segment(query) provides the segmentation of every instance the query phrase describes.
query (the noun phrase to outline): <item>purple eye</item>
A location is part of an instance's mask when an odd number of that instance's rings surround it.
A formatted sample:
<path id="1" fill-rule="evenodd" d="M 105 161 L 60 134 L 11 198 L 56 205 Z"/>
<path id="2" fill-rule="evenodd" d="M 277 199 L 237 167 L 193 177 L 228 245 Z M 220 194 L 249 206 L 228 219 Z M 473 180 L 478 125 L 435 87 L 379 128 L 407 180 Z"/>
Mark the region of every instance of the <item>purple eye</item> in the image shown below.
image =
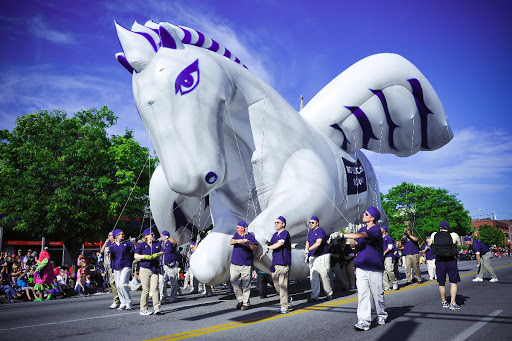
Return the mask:
<path id="1" fill-rule="evenodd" d="M 199 82 L 200 78 L 198 63 L 198 58 L 197 60 L 184 69 L 178 76 L 175 83 L 175 87 L 176 95 L 179 91 L 182 96 L 194 90 L 197 86 Z"/>

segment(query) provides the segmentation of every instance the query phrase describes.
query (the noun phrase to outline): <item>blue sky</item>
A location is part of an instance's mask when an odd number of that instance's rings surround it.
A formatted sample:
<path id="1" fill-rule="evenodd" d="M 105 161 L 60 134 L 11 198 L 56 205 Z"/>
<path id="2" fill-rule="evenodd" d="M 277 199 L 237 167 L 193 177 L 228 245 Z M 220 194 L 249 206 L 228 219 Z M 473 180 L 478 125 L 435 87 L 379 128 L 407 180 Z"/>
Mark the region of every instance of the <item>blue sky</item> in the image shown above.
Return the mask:
<path id="1" fill-rule="evenodd" d="M 50 110 L 61 109 L 71 114 L 81 109 L 106 105 L 121 118 L 110 133 L 122 134 L 126 128 L 133 129 L 137 140 L 146 145 L 151 145 L 134 105 L 131 87 L 131 75 L 114 59 L 114 54 L 121 51 L 114 25 L 114 19 L 127 28 L 136 20 L 142 24 L 151 19 L 156 22 L 165 21 L 194 28 L 208 35 L 232 51 L 251 70 L 259 75 L 298 109 L 300 95 L 304 96 L 306 103 L 331 80 L 355 62 L 371 54 L 386 52 L 398 53 L 413 62 L 433 85 L 442 101 L 456 138 L 446 146 L 434 152 L 421 152 L 412 157 L 401 159 L 393 156 L 368 153 L 378 174 L 381 190 L 385 193 L 393 186 L 406 181 L 426 186 L 443 187 L 456 194 L 474 218 L 490 217 L 494 211 L 498 219 L 512 219 L 512 202 L 509 198 L 512 190 L 512 97 L 508 91 L 512 73 L 511 55 L 512 25 L 509 17 L 512 12 L 512 1 L 467 1 L 327 1 L 234 1 L 230 0 L 144 1 L 41 1 L 1 2 L 0 21 L 2 25 L 0 63 L 0 128 L 12 130 L 17 116 L 43 109 Z"/>

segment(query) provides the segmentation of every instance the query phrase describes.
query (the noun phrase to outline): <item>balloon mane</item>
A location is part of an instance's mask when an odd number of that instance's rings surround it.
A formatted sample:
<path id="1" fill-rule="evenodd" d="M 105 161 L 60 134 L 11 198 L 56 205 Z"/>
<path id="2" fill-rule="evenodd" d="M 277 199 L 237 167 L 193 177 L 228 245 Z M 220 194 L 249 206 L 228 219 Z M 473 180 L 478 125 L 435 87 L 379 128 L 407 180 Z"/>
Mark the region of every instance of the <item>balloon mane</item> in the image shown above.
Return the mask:
<path id="1" fill-rule="evenodd" d="M 177 26 L 166 23 L 168 25 L 174 30 L 182 43 L 184 44 L 196 46 L 219 54 L 234 62 L 247 68 L 231 51 L 221 45 L 216 41 L 204 34 L 194 29 L 183 26 Z M 140 35 L 146 39 L 150 43 L 153 48 L 155 53 L 162 47 L 175 48 L 166 44 L 165 33 L 172 34 L 170 30 L 150 20 L 145 23 L 144 27 L 136 22 L 132 26 L 131 31 Z M 134 69 L 127 60 L 123 53 L 119 53 L 115 56 L 121 64 L 130 72 L 133 73 Z M 124 27 L 116 22 L 116 24 L 124 28 Z"/>

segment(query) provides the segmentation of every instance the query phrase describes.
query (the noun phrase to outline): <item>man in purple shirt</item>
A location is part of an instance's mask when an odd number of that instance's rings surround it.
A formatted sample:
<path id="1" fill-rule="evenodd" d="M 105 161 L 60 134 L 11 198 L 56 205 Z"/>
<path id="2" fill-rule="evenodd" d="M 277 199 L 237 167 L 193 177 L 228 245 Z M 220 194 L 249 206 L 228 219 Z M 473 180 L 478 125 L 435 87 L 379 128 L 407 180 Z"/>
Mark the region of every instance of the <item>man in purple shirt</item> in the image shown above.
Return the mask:
<path id="1" fill-rule="evenodd" d="M 460 276 L 458 271 L 456 246 L 459 241 L 459 236 L 453 232 L 449 232 L 450 228 L 449 223 L 445 221 L 441 221 L 439 224 L 439 232 L 433 232 L 430 239 L 430 247 L 434 249 L 438 249 L 442 246 L 447 244 L 452 247 L 453 251 L 448 255 L 443 256 L 436 252 L 436 275 L 443 308 L 454 310 L 459 310 L 460 306 L 456 302 L 456 297 L 458 289 L 458 285 L 457 283 L 461 281 Z M 450 284 L 450 305 L 446 300 L 446 289 L 445 285 L 447 274 Z M 437 233 L 439 235 L 436 240 Z M 449 243 L 451 237 L 451 245 Z"/>
<path id="2" fill-rule="evenodd" d="M 124 309 L 131 310 L 131 297 L 129 291 L 129 281 L 132 269 L 133 255 L 135 247 L 133 243 L 129 240 L 125 240 L 125 235 L 123 231 L 119 229 L 116 229 L 113 234 L 115 241 L 109 247 L 112 269 L 114 270 L 115 280 L 121 304 L 117 309 L 120 310 Z"/>
<path id="3" fill-rule="evenodd" d="M 120 301 L 116 286 L 115 281 L 114 271 L 111 265 L 110 253 L 109 248 L 114 242 L 114 234 L 117 230 L 108 233 L 108 236 L 105 242 L 101 248 L 100 253 L 104 254 L 104 266 L 106 273 L 107 280 L 110 285 L 114 298 L 113 297 L 113 302 L 110 306 L 110 309 L 116 309 L 120 303 Z"/>
<path id="4" fill-rule="evenodd" d="M 160 305 L 161 305 L 158 287 L 160 268 L 160 262 L 159 257 L 163 256 L 162 246 L 160 241 L 156 240 L 150 227 L 143 231 L 143 237 L 142 242 L 138 244 L 135 250 L 134 258 L 139 261 L 139 273 L 142 289 L 140 304 L 140 315 L 146 316 L 151 314 L 160 315 Z M 150 312 L 148 309 L 148 300 L 150 291 L 152 294 L 152 298 L 154 311 Z"/>
<path id="5" fill-rule="evenodd" d="M 319 301 L 320 287 L 320 281 L 322 284 L 323 288 L 327 295 L 326 300 L 332 300 L 333 291 L 331 287 L 329 275 L 330 265 L 330 258 L 329 247 L 327 243 L 327 238 L 324 230 L 319 225 L 319 218 L 313 215 L 308 223 L 311 229 L 308 234 L 305 249 L 308 253 L 309 260 L 308 261 L 310 272 L 311 296 L 308 300 L 310 303 Z"/>
<path id="6" fill-rule="evenodd" d="M 371 321 L 371 301 L 370 296 L 373 296 L 375 308 L 378 317 L 376 322 L 380 325 L 385 324 L 388 315 L 385 309 L 383 283 L 384 260 L 382 231 L 376 224 L 380 217 L 380 212 L 377 208 L 370 206 L 363 215 L 363 221 L 366 225 L 361 228 L 357 233 L 348 233 L 341 236 L 351 239 L 351 246 L 356 248 L 357 255 L 354 264 L 356 268 L 356 281 L 358 292 L 358 306 L 357 310 L 358 322 L 355 326 L 356 330 L 366 331 L 370 329 Z"/>
<path id="7" fill-rule="evenodd" d="M 251 268 L 253 264 L 253 253 L 257 248 L 258 243 L 255 238 L 254 234 L 247 232 L 247 223 L 244 221 L 240 221 L 237 225 L 237 230 L 229 244 L 234 246 L 231 260 L 230 271 L 230 280 L 236 297 L 238 301 L 236 308 L 241 310 L 245 310 L 249 309 L 250 304 L 249 300 L 250 294 Z"/>
<path id="8" fill-rule="evenodd" d="M 392 237 L 388 233 L 388 227 L 384 225 L 380 227 L 382 233 L 383 239 L 383 246 L 384 264 L 385 268 L 383 276 L 384 291 L 390 290 L 392 285 L 392 290 L 398 290 L 398 282 L 394 274 L 394 245 Z"/>
<path id="9" fill-rule="evenodd" d="M 436 268 L 435 264 L 436 256 L 431 252 L 430 243 L 430 236 L 426 236 L 426 241 L 423 246 L 422 251 L 424 255 L 427 262 L 428 271 L 430 279 L 430 280 L 434 280 L 437 278 L 436 275 Z"/>
<path id="10" fill-rule="evenodd" d="M 415 275 L 418 283 L 422 282 L 421 272 L 419 264 L 420 260 L 418 238 L 412 234 L 411 229 L 406 229 L 405 233 L 403 234 L 402 238 L 399 242 L 399 248 L 402 252 L 402 255 L 405 256 L 405 265 L 407 284 L 412 284 L 412 268 L 414 268 Z"/>
<path id="11" fill-rule="evenodd" d="M 277 232 L 274 233 L 269 243 L 268 249 L 273 250 L 272 263 L 271 271 L 275 289 L 280 297 L 280 302 L 281 306 L 280 313 L 284 314 L 289 312 L 290 308 L 288 294 L 288 286 L 289 272 L 291 264 L 291 238 L 289 232 L 285 230 L 286 224 L 286 219 L 280 215 L 275 222 Z"/>
<path id="12" fill-rule="evenodd" d="M 170 233 L 164 229 L 161 234 L 162 243 L 164 255 L 161 259 L 162 271 L 159 276 L 160 298 L 162 302 L 168 301 L 173 304 L 177 299 L 178 289 L 179 259 L 177 249 L 176 250 L 177 243 L 175 239 L 170 237 Z M 167 296 L 167 281 L 171 281 L 171 293 L 170 297 Z"/>
<path id="13" fill-rule="evenodd" d="M 493 269 L 490 264 L 490 258 L 492 258 L 492 254 L 488 246 L 478 240 L 473 240 L 469 237 L 465 237 L 465 243 L 467 247 L 471 247 L 476 255 L 478 272 L 477 277 L 473 278 L 473 282 L 483 282 L 483 276 L 484 266 L 488 272 L 491 277 L 490 282 L 498 282 L 497 277 Z"/>

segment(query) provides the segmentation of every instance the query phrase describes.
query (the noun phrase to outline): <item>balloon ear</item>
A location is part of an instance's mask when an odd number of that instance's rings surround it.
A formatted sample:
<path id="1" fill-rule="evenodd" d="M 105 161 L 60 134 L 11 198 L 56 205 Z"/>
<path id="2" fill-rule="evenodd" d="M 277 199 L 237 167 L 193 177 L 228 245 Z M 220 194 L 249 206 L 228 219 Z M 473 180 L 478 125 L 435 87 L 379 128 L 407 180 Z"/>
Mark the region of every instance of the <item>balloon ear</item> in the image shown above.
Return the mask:
<path id="1" fill-rule="evenodd" d="M 136 72 L 140 72 L 148 66 L 156 52 L 153 46 L 155 42 L 151 43 L 145 35 L 141 33 L 135 33 L 123 27 L 115 22 L 118 37 L 123 50 L 126 61 Z"/>
<path id="2" fill-rule="evenodd" d="M 184 49 L 184 45 L 178 35 L 174 29 L 170 24 L 166 23 L 160 23 L 159 29 L 159 33 L 161 41 L 162 46 L 167 48 L 180 50 Z"/>
<path id="3" fill-rule="evenodd" d="M 116 59 L 131 73 L 133 74 L 134 70 L 128 62 L 124 54 L 125 53 L 120 52 L 115 55 Z"/>

